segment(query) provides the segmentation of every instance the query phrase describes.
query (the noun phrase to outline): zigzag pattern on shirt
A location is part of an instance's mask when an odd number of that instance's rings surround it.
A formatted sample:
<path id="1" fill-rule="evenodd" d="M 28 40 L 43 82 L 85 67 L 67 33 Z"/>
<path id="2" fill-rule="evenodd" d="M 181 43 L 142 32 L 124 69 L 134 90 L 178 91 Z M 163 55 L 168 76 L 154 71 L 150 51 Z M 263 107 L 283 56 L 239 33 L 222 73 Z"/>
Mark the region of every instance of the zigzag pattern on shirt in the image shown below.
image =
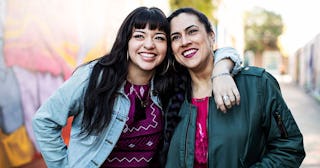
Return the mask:
<path id="1" fill-rule="evenodd" d="M 130 128 L 129 127 L 126 123 L 125 125 L 125 128 L 123 129 L 123 133 L 136 131 L 140 131 L 141 129 L 148 130 L 150 127 L 155 128 L 158 126 L 158 122 L 154 119 L 156 119 L 155 108 L 154 109 L 155 104 L 152 102 L 150 106 L 151 110 L 152 108 L 151 114 L 153 117 L 152 121 L 154 121 L 146 127 L 142 126 L 137 127 L 139 128 L 134 127 Z"/>
<path id="2" fill-rule="evenodd" d="M 119 162 L 123 162 L 125 161 L 130 163 L 134 161 L 137 162 L 141 162 L 143 160 L 146 162 L 150 162 L 152 158 L 146 159 L 148 158 L 143 157 L 139 158 L 134 157 L 130 159 L 129 159 L 125 157 L 120 159 L 121 158 L 116 157 L 111 159 L 108 158 L 108 160 L 110 163 L 115 161 Z"/>

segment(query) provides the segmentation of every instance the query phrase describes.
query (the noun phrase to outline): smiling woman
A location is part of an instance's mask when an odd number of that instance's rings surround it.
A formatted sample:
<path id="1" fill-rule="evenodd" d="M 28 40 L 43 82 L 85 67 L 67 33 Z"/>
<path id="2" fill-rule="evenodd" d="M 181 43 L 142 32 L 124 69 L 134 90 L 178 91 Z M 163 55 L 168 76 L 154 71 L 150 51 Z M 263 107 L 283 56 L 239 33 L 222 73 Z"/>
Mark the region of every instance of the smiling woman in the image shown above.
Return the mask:
<path id="1" fill-rule="evenodd" d="M 275 78 L 263 69 L 256 67 L 246 67 L 238 74 L 234 78 L 242 97 L 240 105 L 230 108 L 227 113 L 222 113 L 216 107 L 216 103 L 212 94 L 211 72 L 214 67 L 213 60 L 216 56 L 212 51 L 215 35 L 206 16 L 200 12 L 192 8 L 182 8 L 173 12 L 168 18 L 171 30 L 172 49 L 175 57 L 175 61 L 180 66 L 176 66 L 176 70 L 183 81 L 185 90 L 184 101 L 179 107 L 173 103 L 169 104 L 169 111 L 164 114 L 169 114 L 176 111 L 170 111 L 172 105 L 179 109 L 178 114 L 181 120 L 176 126 L 171 139 L 167 139 L 169 146 L 166 167 L 193 167 L 197 168 L 204 167 L 226 168 L 227 167 L 299 167 L 305 157 L 305 153 L 303 145 L 303 137 L 295 121 L 282 96 L 278 83 Z M 223 100 L 228 101 L 231 97 L 224 95 Z"/>
<path id="2" fill-rule="evenodd" d="M 145 25 L 147 26 L 143 29 L 134 29 L 132 33 L 132 37 L 129 41 L 128 47 L 129 45 L 128 52 L 130 61 L 129 66 L 129 76 L 133 76 L 131 77 L 142 75 L 142 76 L 147 75 L 146 72 L 152 70 L 162 62 L 166 56 L 167 50 L 167 37 L 166 33 L 157 29 L 151 31 L 149 25 Z M 145 84 L 150 80 L 140 82 L 142 80 L 135 78 L 130 78 L 130 81 L 136 84 Z M 152 73 L 147 73 L 150 75 L 145 79 L 150 79 Z M 131 72 L 135 74 L 130 74 Z"/>
<path id="3" fill-rule="evenodd" d="M 211 27 L 207 28 L 201 25 L 197 17 L 193 15 L 185 13 L 181 13 L 178 17 L 173 18 L 170 25 L 171 31 L 171 44 L 174 56 L 179 63 L 189 68 L 190 69 L 197 68 L 196 71 L 200 71 L 200 69 L 207 68 L 206 72 L 210 74 L 213 68 L 213 59 L 214 59 L 212 50 L 214 46 L 215 36 L 214 31 L 207 33 L 207 29 L 212 30 Z M 195 67 L 198 63 L 202 65 Z M 188 18 L 188 22 L 184 21 Z M 193 75 L 192 71 L 188 71 Z"/>

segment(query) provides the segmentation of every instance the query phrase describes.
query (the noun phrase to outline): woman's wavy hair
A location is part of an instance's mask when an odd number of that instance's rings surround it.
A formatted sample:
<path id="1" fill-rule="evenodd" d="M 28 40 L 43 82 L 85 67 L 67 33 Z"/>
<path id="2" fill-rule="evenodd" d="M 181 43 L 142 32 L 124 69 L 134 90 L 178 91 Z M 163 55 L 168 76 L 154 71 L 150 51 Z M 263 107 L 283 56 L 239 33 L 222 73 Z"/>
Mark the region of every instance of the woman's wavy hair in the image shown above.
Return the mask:
<path id="1" fill-rule="evenodd" d="M 89 83 L 85 93 L 84 102 L 84 114 L 82 122 L 82 130 L 81 132 L 87 135 L 94 134 L 98 134 L 102 132 L 104 128 L 108 125 L 111 119 L 114 102 L 117 96 L 117 91 L 126 80 L 128 73 L 128 66 L 129 62 L 127 58 L 128 47 L 128 43 L 132 35 L 133 29 L 144 29 L 147 25 L 150 30 L 155 30 L 157 29 L 166 33 L 167 37 L 167 44 L 169 47 L 169 24 L 164 13 L 159 9 L 155 7 L 148 8 L 146 7 L 139 7 L 132 11 L 124 20 L 117 34 L 115 41 L 109 54 L 107 54 L 97 59 L 97 62 L 94 66 L 91 74 Z M 156 68 L 154 80 L 155 88 L 153 94 L 157 94 L 164 95 L 169 84 L 168 80 L 165 76 L 169 62 L 170 64 L 168 51 L 165 60 Z"/>
<path id="2" fill-rule="evenodd" d="M 177 62 L 173 56 L 172 64 L 172 68 L 174 71 L 173 75 L 170 75 L 175 79 L 173 83 L 174 85 L 173 94 L 170 95 L 170 102 L 168 106 L 165 114 L 166 122 L 164 133 L 163 145 L 159 155 L 160 159 L 161 167 L 165 167 L 166 160 L 167 154 L 172 136 L 177 125 L 180 119 L 179 114 L 180 109 L 186 97 L 188 101 L 191 101 L 191 95 L 192 91 L 191 84 L 191 78 L 188 72 L 188 69 Z M 176 17 L 180 14 L 185 13 L 195 15 L 204 26 L 207 32 L 207 33 L 214 32 L 212 28 L 211 24 L 207 17 L 202 13 L 192 8 L 180 8 L 175 11 L 167 18 L 170 24 L 171 20 Z M 172 53 L 172 49 L 170 52 Z"/>

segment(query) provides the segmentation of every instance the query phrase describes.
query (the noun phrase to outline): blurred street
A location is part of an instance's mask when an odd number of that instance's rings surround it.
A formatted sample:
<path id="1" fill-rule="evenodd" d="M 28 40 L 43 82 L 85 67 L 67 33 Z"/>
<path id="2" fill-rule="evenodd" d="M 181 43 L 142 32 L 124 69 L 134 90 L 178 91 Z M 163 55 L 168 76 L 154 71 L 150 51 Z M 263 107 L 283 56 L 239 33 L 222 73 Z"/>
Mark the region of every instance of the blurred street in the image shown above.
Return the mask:
<path id="1" fill-rule="evenodd" d="M 284 81 L 279 78 L 280 85 L 281 87 L 282 93 L 286 101 L 288 106 L 291 110 L 295 119 L 298 124 L 301 131 L 304 137 L 304 144 L 306 152 L 306 157 L 300 168 L 320 168 L 320 102 L 315 99 L 310 95 L 305 92 L 302 88 L 295 84 L 289 83 Z"/>

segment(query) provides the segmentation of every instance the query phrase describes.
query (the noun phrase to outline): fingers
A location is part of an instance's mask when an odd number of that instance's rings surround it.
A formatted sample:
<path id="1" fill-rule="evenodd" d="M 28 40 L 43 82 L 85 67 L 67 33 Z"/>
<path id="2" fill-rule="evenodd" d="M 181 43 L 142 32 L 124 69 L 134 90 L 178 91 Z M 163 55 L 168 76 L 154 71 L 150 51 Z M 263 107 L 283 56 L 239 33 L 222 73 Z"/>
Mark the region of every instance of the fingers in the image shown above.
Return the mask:
<path id="1" fill-rule="evenodd" d="M 227 111 L 227 109 L 222 98 L 222 96 L 216 96 L 214 97 L 217 107 L 218 110 L 219 108 L 222 112 L 226 113 Z"/>
<path id="2" fill-rule="evenodd" d="M 228 103 L 230 100 L 230 105 L 231 103 L 230 107 L 226 106 L 229 108 L 230 108 L 235 105 L 236 105 L 236 98 L 232 91 L 231 89 L 226 96 L 228 97 L 228 100 L 223 103 Z"/>
<path id="3" fill-rule="evenodd" d="M 240 94 L 237 88 L 236 87 L 235 85 L 233 88 L 229 90 L 227 94 L 224 94 L 228 96 L 232 106 L 236 105 L 240 105 Z M 224 103 L 226 103 L 225 101 Z M 228 101 L 227 102 L 228 104 Z"/>
<path id="4" fill-rule="evenodd" d="M 232 77 L 230 76 L 220 76 L 220 77 L 213 79 L 213 90 L 215 101 L 217 105 L 217 108 L 224 112 L 231 108 L 235 105 L 239 105 L 240 103 L 240 95 L 236 85 Z"/>
<path id="5" fill-rule="evenodd" d="M 235 105 L 240 105 L 240 94 L 234 82 L 229 88 L 229 91 L 228 89 L 227 94 L 224 94 L 228 96 L 233 107 Z"/>
<path id="6" fill-rule="evenodd" d="M 237 88 L 236 87 L 232 89 L 233 94 L 235 98 L 235 101 L 237 105 L 240 105 L 240 94 Z"/>
<path id="7" fill-rule="evenodd" d="M 237 89 L 231 91 L 227 94 L 224 94 L 224 96 L 215 96 L 215 100 L 217 105 L 217 109 L 221 109 L 220 110 L 225 113 L 227 112 L 227 109 L 229 109 L 236 105 L 239 105 L 240 103 L 240 95 Z"/>
<path id="8" fill-rule="evenodd" d="M 228 95 L 224 95 L 222 98 L 225 105 L 229 110 L 232 106 L 231 100 L 230 99 Z"/>

